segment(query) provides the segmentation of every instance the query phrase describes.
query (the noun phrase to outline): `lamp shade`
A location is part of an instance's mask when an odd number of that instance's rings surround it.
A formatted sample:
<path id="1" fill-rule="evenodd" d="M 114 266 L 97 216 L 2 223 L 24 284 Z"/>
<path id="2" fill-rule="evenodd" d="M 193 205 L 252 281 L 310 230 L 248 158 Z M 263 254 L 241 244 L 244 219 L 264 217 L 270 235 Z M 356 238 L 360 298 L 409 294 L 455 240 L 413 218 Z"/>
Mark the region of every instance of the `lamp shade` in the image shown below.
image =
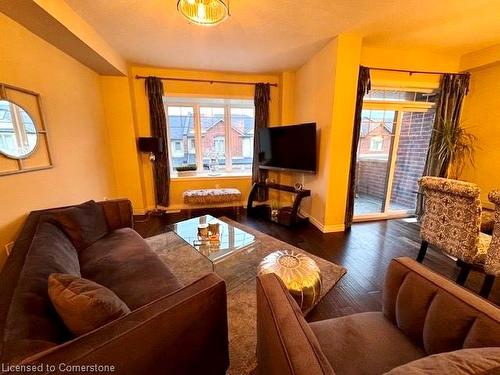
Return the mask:
<path id="1" fill-rule="evenodd" d="M 178 0 L 177 5 L 178 11 L 187 19 L 191 22 L 200 25 L 207 26 L 211 26 L 219 24 L 227 18 L 229 14 L 228 0 Z"/>

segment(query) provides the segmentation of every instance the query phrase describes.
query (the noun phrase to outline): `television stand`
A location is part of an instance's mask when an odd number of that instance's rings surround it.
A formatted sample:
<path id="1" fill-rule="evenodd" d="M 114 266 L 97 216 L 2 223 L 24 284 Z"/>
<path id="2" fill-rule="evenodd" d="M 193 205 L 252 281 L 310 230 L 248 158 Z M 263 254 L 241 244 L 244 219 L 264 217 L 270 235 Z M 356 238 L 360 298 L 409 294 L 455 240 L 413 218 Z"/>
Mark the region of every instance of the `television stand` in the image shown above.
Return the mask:
<path id="1" fill-rule="evenodd" d="M 306 189 L 298 190 L 291 186 L 272 183 L 268 184 L 260 182 L 262 183 L 254 183 L 248 198 L 247 210 L 247 214 L 252 217 L 257 217 L 267 219 L 286 226 L 294 226 L 303 223 L 308 222 L 308 218 L 299 216 L 298 212 L 302 199 L 311 195 L 311 191 Z M 268 204 L 259 204 L 254 207 L 253 204 L 259 188 L 268 190 L 271 189 L 289 192 L 295 194 L 295 198 L 292 207 L 283 207 L 278 210 L 276 215 Z"/>

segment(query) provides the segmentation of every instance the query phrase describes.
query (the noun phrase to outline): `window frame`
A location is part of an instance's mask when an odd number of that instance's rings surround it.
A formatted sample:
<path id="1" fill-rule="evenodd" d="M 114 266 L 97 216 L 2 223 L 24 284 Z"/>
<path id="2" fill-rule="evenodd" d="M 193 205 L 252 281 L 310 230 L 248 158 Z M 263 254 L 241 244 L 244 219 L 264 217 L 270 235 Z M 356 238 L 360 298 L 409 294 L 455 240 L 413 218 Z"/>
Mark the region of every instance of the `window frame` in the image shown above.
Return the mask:
<path id="1" fill-rule="evenodd" d="M 195 143 L 196 167 L 196 176 L 190 178 L 203 178 L 207 177 L 208 171 L 204 170 L 203 162 L 202 145 L 201 117 L 200 108 L 224 108 L 224 123 L 225 157 L 225 169 L 218 171 L 217 177 L 251 177 L 252 170 L 245 171 L 241 170 L 234 171 L 232 167 L 232 139 L 231 132 L 232 128 L 231 117 L 231 108 L 253 109 L 255 117 L 255 107 L 252 98 L 232 98 L 210 97 L 177 97 L 164 96 L 163 101 L 166 118 L 167 129 L 169 158 L 172 157 L 168 107 L 181 107 L 192 108 L 193 112 L 194 137 Z M 184 178 L 178 176 L 171 160 L 170 161 L 171 174 L 175 178 Z M 189 142 L 188 140 L 188 152 L 190 151 Z M 236 104 L 231 102 L 236 100 Z"/>

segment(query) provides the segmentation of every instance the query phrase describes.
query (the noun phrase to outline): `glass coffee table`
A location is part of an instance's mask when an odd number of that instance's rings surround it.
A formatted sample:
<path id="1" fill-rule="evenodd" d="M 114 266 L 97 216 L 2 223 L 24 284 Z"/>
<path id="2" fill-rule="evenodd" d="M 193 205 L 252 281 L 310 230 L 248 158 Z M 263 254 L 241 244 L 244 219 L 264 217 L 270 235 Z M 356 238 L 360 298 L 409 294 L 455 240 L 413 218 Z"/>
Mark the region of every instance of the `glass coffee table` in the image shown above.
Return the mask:
<path id="1" fill-rule="evenodd" d="M 169 226 L 175 234 L 185 241 L 195 251 L 202 255 L 211 265 L 213 271 L 223 278 L 226 282 L 227 289 L 230 290 L 251 278 L 256 276 L 258 265 L 262 259 L 262 254 L 260 254 L 260 243 L 255 236 L 216 218 L 209 215 L 205 215 L 176 223 Z M 208 241 L 200 241 L 198 234 L 198 224 L 219 223 L 219 242 L 215 243 Z"/>

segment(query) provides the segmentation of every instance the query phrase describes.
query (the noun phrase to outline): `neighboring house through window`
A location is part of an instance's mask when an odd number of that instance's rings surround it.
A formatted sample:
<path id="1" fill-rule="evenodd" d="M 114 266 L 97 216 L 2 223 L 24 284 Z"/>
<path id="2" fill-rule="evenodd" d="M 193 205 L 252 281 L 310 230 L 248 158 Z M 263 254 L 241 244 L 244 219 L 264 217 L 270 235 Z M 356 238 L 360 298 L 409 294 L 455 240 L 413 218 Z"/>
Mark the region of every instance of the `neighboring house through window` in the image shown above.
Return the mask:
<path id="1" fill-rule="evenodd" d="M 176 140 L 171 142 L 172 144 L 172 154 L 177 157 L 180 156 L 184 155 L 182 141 L 180 140 Z"/>
<path id="2" fill-rule="evenodd" d="M 212 164 L 219 173 L 236 173 L 246 175 L 251 175 L 253 156 L 254 110 L 253 100 L 249 100 L 218 98 L 191 98 L 165 97 L 164 100 L 167 117 L 167 130 L 170 148 L 170 164 L 173 171 L 179 166 L 191 164 L 196 165 L 199 174 L 206 173 Z"/>
<path id="3" fill-rule="evenodd" d="M 188 141 L 188 151 L 190 154 L 194 154 L 196 152 L 195 139 L 193 138 L 189 138 Z"/>

